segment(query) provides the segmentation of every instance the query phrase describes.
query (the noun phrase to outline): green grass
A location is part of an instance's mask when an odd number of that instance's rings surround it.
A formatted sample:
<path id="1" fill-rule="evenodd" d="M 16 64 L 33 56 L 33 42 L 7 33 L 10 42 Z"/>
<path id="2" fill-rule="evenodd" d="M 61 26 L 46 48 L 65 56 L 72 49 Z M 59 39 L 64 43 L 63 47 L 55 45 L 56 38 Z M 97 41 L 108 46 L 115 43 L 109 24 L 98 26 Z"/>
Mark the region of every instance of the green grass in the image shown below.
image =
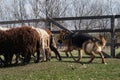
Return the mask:
<path id="1" fill-rule="evenodd" d="M 120 78 L 120 59 L 107 58 L 106 60 L 108 64 L 107 65 L 103 64 L 101 64 L 101 60 L 100 58 L 96 58 L 92 63 L 88 64 L 81 65 L 80 63 L 77 63 L 72 60 L 74 59 L 62 58 L 64 59 L 60 62 L 55 59 L 53 59 L 49 62 L 43 62 L 35 64 L 36 63 L 31 63 L 27 65 L 23 66 L 17 66 L 5 68 L 0 68 L 0 80 L 119 80 Z M 84 61 L 89 60 L 84 58 L 83 58 Z"/>

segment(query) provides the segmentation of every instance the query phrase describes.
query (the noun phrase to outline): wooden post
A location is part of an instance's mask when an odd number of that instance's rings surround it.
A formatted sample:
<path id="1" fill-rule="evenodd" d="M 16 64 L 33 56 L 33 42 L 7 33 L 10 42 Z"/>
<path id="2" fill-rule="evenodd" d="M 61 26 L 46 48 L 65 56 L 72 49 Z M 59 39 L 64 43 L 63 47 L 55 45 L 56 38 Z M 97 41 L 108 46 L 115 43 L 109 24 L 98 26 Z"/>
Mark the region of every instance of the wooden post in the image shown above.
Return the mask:
<path id="1" fill-rule="evenodd" d="M 114 37 L 115 33 L 115 18 L 114 14 L 111 18 L 111 57 L 115 58 L 115 35 Z"/>
<path id="2" fill-rule="evenodd" d="M 58 27 L 71 33 L 72 33 L 74 32 L 66 28 L 65 27 L 58 23 L 53 19 L 48 17 L 47 19 L 49 23 L 50 22 L 51 22 Z"/>

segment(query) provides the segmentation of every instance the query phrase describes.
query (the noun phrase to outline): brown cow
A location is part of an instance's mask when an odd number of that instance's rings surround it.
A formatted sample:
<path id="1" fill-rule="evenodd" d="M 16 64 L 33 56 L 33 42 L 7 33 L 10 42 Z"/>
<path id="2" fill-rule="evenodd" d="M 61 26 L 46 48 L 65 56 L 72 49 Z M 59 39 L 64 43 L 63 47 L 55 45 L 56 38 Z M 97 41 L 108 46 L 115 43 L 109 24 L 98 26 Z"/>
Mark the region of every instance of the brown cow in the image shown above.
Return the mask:
<path id="1" fill-rule="evenodd" d="M 14 54 L 18 55 L 19 53 L 23 58 L 23 63 L 29 63 L 30 61 L 31 55 L 35 53 L 36 51 L 37 53 L 37 58 L 36 62 L 40 61 L 39 60 L 39 57 L 38 57 L 40 54 L 40 35 L 39 37 L 38 32 L 30 27 L 26 26 L 21 26 L 23 27 L 12 28 L 8 30 L 5 31 L 1 30 L 0 31 L 0 52 L 3 53 L 3 54 L 5 58 L 5 65 L 10 64 L 11 64 L 12 59 L 13 55 Z"/>

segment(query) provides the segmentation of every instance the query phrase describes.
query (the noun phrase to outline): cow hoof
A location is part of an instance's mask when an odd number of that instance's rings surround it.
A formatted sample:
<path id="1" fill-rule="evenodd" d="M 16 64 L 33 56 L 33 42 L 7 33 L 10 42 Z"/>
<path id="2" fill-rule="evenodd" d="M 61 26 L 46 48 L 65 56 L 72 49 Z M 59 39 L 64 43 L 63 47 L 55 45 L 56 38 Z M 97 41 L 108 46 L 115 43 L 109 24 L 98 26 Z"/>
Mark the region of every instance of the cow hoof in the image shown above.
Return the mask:
<path id="1" fill-rule="evenodd" d="M 34 60 L 34 63 L 38 63 L 40 61 L 38 60 Z"/>

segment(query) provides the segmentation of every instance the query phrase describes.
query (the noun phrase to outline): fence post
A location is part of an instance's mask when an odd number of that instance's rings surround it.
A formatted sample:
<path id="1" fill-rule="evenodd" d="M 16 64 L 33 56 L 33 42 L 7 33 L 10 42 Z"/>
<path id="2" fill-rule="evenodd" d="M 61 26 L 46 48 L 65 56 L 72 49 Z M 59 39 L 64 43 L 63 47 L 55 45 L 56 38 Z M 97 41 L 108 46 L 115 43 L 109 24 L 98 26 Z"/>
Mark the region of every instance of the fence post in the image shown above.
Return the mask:
<path id="1" fill-rule="evenodd" d="M 113 16 L 115 15 L 111 16 L 111 57 L 115 58 L 115 16 Z"/>
<path id="2" fill-rule="evenodd" d="M 47 19 L 49 23 L 50 22 L 62 29 L 67 31 L 71 33 L 74 33 L 72 31 L 66 28 L 60 24 L 58 23 L 53 19 L 48 17 Z"/>

